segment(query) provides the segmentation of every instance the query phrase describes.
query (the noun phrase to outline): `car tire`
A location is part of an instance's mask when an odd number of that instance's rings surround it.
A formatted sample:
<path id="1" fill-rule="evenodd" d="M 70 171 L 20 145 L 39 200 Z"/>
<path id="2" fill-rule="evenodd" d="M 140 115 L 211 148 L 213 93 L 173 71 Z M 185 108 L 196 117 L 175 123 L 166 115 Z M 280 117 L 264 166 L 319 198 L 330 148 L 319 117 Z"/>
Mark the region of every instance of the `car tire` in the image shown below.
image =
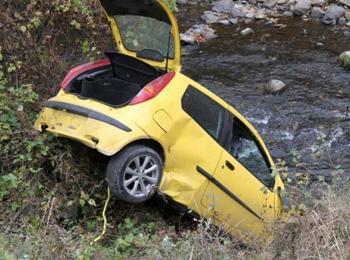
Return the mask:
<path id="1" fill-rule="evenodd" d="M 120 152 L 112 157 L 107 167 L 106 181 L 113 194 L 119 199 L 129 203 L 138 204 L 136 203 L 141 203 L 149 199 L 155 192 L 158 188 L 162 177 L 163 169 L 162 159 L 156 151 L 147 146 L 141 145 L 133 145 L 124 149 Z"/>

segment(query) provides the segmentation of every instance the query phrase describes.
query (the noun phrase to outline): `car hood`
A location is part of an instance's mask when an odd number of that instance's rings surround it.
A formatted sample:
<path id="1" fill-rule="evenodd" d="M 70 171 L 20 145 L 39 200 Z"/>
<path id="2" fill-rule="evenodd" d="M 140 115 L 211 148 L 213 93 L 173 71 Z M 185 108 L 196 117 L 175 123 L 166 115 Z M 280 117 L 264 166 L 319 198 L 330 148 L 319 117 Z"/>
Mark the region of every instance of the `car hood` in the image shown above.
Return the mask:
<path id="1" fill-rule="evenodd" d="M 119 52 L 139 59 L 153 66 L 170 71 L 180 71 L 181 67 L 181 51 L 180 38 L 177 20 L 171 11 L 165 4 L 163 0 L 100 0 L 108 19 L 117 48 Z"/>

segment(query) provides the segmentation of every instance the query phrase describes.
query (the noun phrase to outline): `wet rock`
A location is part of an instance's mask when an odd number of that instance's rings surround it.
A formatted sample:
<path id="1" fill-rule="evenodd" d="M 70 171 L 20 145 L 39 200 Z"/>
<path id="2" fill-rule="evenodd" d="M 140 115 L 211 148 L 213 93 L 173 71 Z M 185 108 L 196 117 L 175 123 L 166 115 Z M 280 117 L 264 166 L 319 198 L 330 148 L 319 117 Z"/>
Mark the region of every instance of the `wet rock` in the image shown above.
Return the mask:
<path id="1" fill-rule="evenodd" d="M 281 15 L 285 17 L 289 17 L 293 16 L 293 13 L 291 11 L 286 11 Z"/>
<path id="2" fill-rule="evenodd" d="M 326 1 L 324 0 L 311 0 L 312 7 L 313 6 L 322 6 L 326 4 Z"/>
<path id="3" fill-rule="evenodd" d="M 342 4 L 348 6 L 346 7 L 350 7 L 350 0 L 340 0 L 339 2 Z"/>
<path id="4" fill-rule="evenodd" d="M 293 7 L 293 13 L 296 15 L 300 16 L 306 14 L 310 11 L 311 7 L 311 1 L 309 0 L 298 0 L 294 6 Z"/>
<path id="5" fill-rule="evenodd" d="M 215 34 L 215 30 L 209 27 L 209 26 L 205 24 L 201 24 L 199 25 L 195 25 L 184 33 L 180 34 L 181 41 L 182 41 L 186 43 L 193 44 L 205 42 L 212 39 L 217 38 L 217 35 Z"/>
<path id="6" fill-rule="evenodd" d="M 264 19 L 266 18 L 266 14 L 264 9 L 258 9 L 254 16 L 254 18 L 258 20 L 260 19 Z"/>
<path id="7" fill-rule="evenodd" d="M 251 28 L 247 27 L 249 28 L 246 28 L 240 32 L 242 36 L 246 36 L 254 33 L 254 32 Z"/>
<path id="8" fill-rule="evenodd" d="M 230 23 L 231 22 L 227 19 L 223 19 L 225 20 L 221 20 L 217 23 L 224 25 L 229 25 Z"/>
<path id="9" fill-rule="evenodd" d="M 203 15 L 201 17 L 202 20 L 206 22 L 205 23 L 209 24 L 216 23 L 221 19 L 221 15 L 219 13 L 211 11 L 205 11 Z"/>
<path id="10" fill-rule="evenodd" d="M 342 17 L 338 19 L 338 24 L 343 25 L 347 23 L 347 21 L 345 17 Z"/>
<path id="11" fill-rule="evenodd" d="M 232 19 L 229 19 L 229 22 L 234 25 L 238 24 L 238 19 L 234 18 L 230 18 Z"/>
<path id="12" fill-rule="evenodd" d="M 232 8 L 231 13 L 234 18 L 238 18 L 245 17 L 245 13 L 243 11 L 241 6 L 240 5 L 236 5 Z"/>
<path id="13" fill-rule="evenodd" d="M 221 1 L 214 2 L 213 6 L 213 10 L 217 12 L 230 13 L 234 5 L 233 1 L 231 0 L 219 0 Z"/>
<path id="14" fill-rule="evenodd" d="M 188 4 L 188 0 L 176 0 L 176 3 L 180 5 L 184 5 Z"/>
<path id="15" fill-rule="evenodd" d="M 347 20 L 350 21 L 350 11 L 346 11 L 344 15 Z"/>
<path id="16" fill-rule="evenodd" d="M 280 80 L 273 79 L 269 81 L 265 89 L 265 92 L 269 94 L 275 94 L 279 93 L 285 89 L 286 85 L 284 82 Z"/>
<path id="17" fill-rule="evenodd" d="M 335 4 L 333 4 L 329 6 L 327 12 L 326 10 L 325 15 L 322 20 L 323 23 L 328 25 L 329 24 L 335 24 L 337 19 L 338 19 L 344 15 L 345 13 L 345 9 L 342 7 Z"/>
<path id="18" fill-rule="evenodd" d="M 311 17 L 316 18 L 322 18 L 325 14 L 324 10 L 322 8 L 318 7 L 313 7 L 311 13 Z"/>
<path id="19" fill-rule="evenodd" d="M 346 51 L 342 53 L 339 57 L 340 60 L 344 68 L 349 69 L 350 71 L 350 51 Z"/>
<path id="20" fill-rule="evenodd" d="M 263 7 L 265 7 L 271 9 L 276 5 L 277 1 L 275 0 L 265 0 L 263 3 Z"/>

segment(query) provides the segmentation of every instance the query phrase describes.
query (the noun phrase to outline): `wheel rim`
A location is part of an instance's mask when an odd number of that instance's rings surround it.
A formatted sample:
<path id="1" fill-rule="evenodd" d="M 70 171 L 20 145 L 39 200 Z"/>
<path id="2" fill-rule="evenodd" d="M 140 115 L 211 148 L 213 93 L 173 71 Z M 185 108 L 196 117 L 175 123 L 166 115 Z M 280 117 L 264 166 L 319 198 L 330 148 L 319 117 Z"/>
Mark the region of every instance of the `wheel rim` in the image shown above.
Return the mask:
<path id="1" fill-rule="evenodd" d="M 159 169 L 158 165 L 155 160 L 155 159 L 148 155 L 140 155 L 131 160 L 125 169 L 124 178 L 124 182 L 123 180 L 124 187 L 129 194 L 135 197 L 142 197 L 147 196 L 150 192 L 153 186 L 157 183 L 159 175 Z"/>

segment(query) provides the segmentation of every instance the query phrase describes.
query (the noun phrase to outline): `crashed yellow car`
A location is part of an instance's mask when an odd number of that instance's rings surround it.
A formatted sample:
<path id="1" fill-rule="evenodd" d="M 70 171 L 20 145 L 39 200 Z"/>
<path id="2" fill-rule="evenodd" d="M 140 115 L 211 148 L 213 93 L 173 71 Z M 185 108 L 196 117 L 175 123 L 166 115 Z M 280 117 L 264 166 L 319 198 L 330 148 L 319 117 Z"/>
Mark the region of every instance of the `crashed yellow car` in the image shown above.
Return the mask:
<path id="1" fill-rule="evenodd" d="M 181 67 L 180 56 L 181 49 L 178 25 L 175 17 L 161 0 L 101 0 L 113 34 L 116 46 L 116 52 L 108 52 L 105 59 L 82 65 L 71 70 L 62 83 L 61 89 L 57 95 L 46 102 L 35 124 L 36 129 L 78 141 L 111 158 L 107 170 L 107 182 L 114 195 L 121 200 L 131 203 L 142 203 L 156 193 L 161 194 L 203 217 L 212 219 L 226 230 L 243 238 L 252 239 L 265 237 L 272 222 L 280 217 L 282 208 L 280 193 L 284 188 L 282 181 L 278 174 L 273 174 L 274 162 L 262 139 L 254 128 L 238 111 L 204 87 L 180 73 Z"/>

